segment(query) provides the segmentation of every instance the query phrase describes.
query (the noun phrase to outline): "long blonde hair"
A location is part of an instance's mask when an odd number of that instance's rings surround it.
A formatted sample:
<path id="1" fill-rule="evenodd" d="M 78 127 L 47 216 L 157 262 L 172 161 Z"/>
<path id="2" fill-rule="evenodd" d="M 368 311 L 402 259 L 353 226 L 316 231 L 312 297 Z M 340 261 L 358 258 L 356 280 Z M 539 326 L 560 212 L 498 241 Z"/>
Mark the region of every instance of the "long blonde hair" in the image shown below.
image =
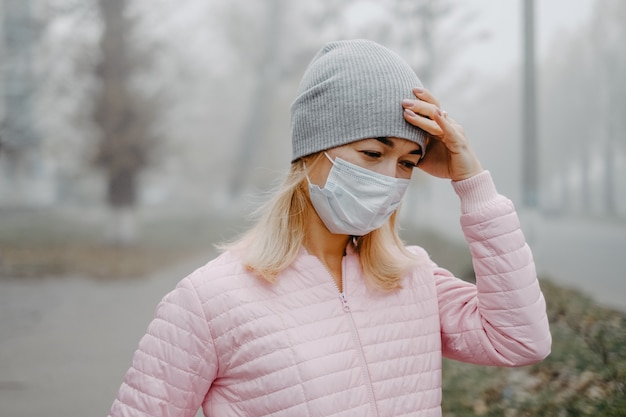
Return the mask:
<path id="1" fill-rule="evenodd" d="M 256 224 L 234 243 L 219 245 L 220 249 L 240 252 L 245 268 L 271 283 L 275 282 L 278 274 L 288 267 L 294 260 L 303 244 L 308 220 L 314 209 L 310 201 L 306 176 L 308 171 L 318 163 L 324 153 L 320 152 L 293 162 L 284 181 L 269 200 L 256 212 Z M 354 239 L 350 242 L 358 253 L 366 281 L 376 288 L 387 291 L 400 288 L 400 281 L 408 269 L 418 264 L 419 259 L 406 249 L 396 230 L 397 211 L 390 218 L 384 225 L 364 236 Z"/>

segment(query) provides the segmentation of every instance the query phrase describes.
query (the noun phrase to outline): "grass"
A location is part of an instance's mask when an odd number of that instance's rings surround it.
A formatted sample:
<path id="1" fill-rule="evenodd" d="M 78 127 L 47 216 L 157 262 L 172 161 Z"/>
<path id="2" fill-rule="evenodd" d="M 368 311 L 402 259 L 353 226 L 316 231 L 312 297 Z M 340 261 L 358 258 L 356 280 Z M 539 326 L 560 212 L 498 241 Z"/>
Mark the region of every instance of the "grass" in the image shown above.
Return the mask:
<path id="1" fill-rule="evenodd" d="M 88 212 L 75 209 L 71 211 L 55 210 L 0 211 L 0 278 L 34 278 L 72 276 L 101 279 L 124 279 L 145 277 L 166 266 L 213 251 L 213 244 L 227 238 L 235 233 L 236 228 L 221 220 L 198 214 L 169 214 L 141 213 L 138 217 L 137 226 L 138 232 L 136 240 L 128 244 L 113 244 L 107 236 L 109 224 L 106 213 L 96 211 Z"/>
<path id="2" fill-rule="evenodd" d="M 446 417 L 481 416 L 493 417 L 498 416 L 514 417 L 529 416 L 594 416 L 603 417 L 626 416 L 626 314 L 596 305 L 591 299 L 580 292 L 558 286 L 546 279 L 540 281 L 547 302 L 553 340 L 552 353 L 545 361 L 535 365 L 514 369 L 481 367 L 444 360 L 443 409 Z"/>
<path id="3" fill-rule="evenodd" d="M 25 278 L 76 276 L 104 279 L 137 278 L 144 277 L 163 267 L 182 261 L 189 256 L 197 254 L 197 250 L 168 249 L 155 247 L 149 248 L 136 245 L 114 246 L 103 244 L 82 245 L 78 244 L 58 244 L 53 246 L 42 245 L 24 246 L 0 245 L 0 277 Z"/>

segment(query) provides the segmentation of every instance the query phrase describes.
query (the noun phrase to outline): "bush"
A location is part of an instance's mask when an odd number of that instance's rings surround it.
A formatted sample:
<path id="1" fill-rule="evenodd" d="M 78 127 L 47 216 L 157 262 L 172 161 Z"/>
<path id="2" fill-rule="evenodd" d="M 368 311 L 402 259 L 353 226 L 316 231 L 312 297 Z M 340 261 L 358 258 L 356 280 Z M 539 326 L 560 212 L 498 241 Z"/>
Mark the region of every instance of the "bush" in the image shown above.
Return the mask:
<path id="1" fill-rule="evenodd" d="M 481 367 L 444 360 L 443 403 L 444 415 L 448 417 L 475 416 L 503 416 L 507 417 L 538 416 L 583 416 L 610 417 L 626 415 L 626 314 L 597 305 L 588 297 L 576 291 L 560 287 L 546 280 L 542 280 L 542 288 L 546 297 L 553 340 L 552 354 L 544 361 L 533 366 L 511 369 Z"/>

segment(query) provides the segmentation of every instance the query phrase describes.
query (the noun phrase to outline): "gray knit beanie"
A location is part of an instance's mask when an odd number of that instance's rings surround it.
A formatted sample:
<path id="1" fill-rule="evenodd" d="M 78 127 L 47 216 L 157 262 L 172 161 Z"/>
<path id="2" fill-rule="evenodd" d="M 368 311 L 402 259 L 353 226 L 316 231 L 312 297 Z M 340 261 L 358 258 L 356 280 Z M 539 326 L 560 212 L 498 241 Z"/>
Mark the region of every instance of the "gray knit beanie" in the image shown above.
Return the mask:
<path id="1" fill-rule="evenodd" d="M 331 42 L 318 52 L 309 65 L 301 81 L 296 98 L 291 106 L 292 162 L 306 155 L 366 138 L 393 137 L 408 139 L 424 147 L 426 132 L 404 121 L 401 101 L 406 98 L 414 98 L 413 88 L 422 87 L 422 83 L 408 64 L 399 56 L 385 47 L 369 40 L 349 40 Z"/>

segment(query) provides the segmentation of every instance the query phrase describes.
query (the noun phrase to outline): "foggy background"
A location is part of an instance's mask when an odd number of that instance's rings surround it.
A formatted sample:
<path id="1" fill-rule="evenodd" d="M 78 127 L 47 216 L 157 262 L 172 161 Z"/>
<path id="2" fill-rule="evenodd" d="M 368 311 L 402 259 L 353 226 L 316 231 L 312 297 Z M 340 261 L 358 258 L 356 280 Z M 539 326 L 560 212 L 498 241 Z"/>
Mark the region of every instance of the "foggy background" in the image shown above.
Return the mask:
<path id="1" fill-rule="evenodd" d="M 453 118 L 462 124 L 484 167 L 491 171 L 499 191 L 512 199 L 518 208 L 540 272 L 558 283 L 583 290 L 602 304 L 626 310 L 623 258 L 626 251 L 626 2 L 618 0 L 543 0 L 535 3 L 533 28 L 524 30 L 523 1 L 474 0 L 470 1 L 244 0 L 0 0 L 0 304 L 0 340 L 5 337 L 0 359 L 0 416 L 3 398 L 29 398 L 27 379 L 40 379 L 42 398 L 56 398 L 55 377 L 81 375 L 76 402 L 105 404 L 98 412 L 106 413 L 134 348 L 159 298 L 190 270 L 214 256 L 210 245 L 245 230 L 246 218 L 288 169 L 290 158 L 289 107 L 306 64 L 328 40 L 365 37 L 384 44 L 404 57 Z M 457 243 L 462 237 L 458 223 L 459 203 L 448 181 L 430 178 L 416 170 L 402 213 L 403 229 L 428 232 Z M 98 262 L 105 262 L 106 278 L 124 253 L 140 259 L 146 247 L 162 249 L 159 268 L 148 268 L 148 282 L 119 278 L 104 282 L 85 280 Z M 101 361 L 100 373 L 84 373 L 60 351 L 78 339 L 84 344 L 85 362 Z M 116 318 L 136 327 L 110 331 L 127 345 L 121 348 L 110 339 L 104 347 L 98 333 Z M 66 256 L 67 246 L 79 258 L 75 269 L 38 262 L 44 257 Z M 13 357 L 42 357 L 37 367 L 10 367 Z M 114 305 L 135 300 L 139 311 L 132 317 L 116 311 Z M 191 251 L 194 259 L 181 268 L 168 254 Z M 524 54 L 524 38 L 534 37 L 534 66 Z M 112 383 L 94 399 L 89 388 L 106 377 Z M 121 363 L 90 348 L 92 344 L 122 358 Z M 74 415 L 70 403 L 61 415 Z M 54 306 L 49 317 L 41 305 Z M 60 370 L 48 364 L 55 362 L 67 365 Z M 48 326 L 64 320 L 61 330 Z M 20 280 L 23 274 L 43 280 Z M 41 350 L 42 333 L 49 348 Z"/>

